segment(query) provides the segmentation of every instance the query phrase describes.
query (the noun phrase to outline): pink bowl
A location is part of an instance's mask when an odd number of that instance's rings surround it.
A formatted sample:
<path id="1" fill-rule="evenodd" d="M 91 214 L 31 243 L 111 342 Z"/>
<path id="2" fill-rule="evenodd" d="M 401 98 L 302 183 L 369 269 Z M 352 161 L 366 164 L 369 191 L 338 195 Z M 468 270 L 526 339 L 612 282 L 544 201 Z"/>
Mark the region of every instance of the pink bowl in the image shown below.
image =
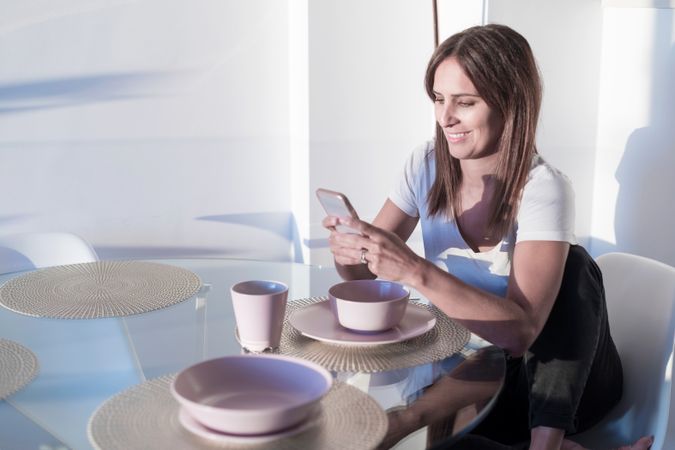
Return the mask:
<path id="1" fill-rule="evenodd" d="M 339 322 L 343 327 L 358 331 L 371 332 L 387 330 L 397 325 L 404 316 L 408 304 L 409 292 L 403 285 L 394 282 L 381 280 L 354 280 L 340 283 L 332 286 L 329 290 L 329 296 L 332 308 Z"/>
<path id="2" fill-rule="evenodd" d="M 179 373 L 171 385 L 171 392 L 187 413 L 204 426 L 221 432 L 240 435 L 252 435 L 272 433 L 293 427 L 304 420 L 319 407 L 319 402 L 332 386 L 332 376 L 327 370 L 316 364 L 297 358 L 273 355 L 236 355 L 209 360 L 192 366 Z"/>

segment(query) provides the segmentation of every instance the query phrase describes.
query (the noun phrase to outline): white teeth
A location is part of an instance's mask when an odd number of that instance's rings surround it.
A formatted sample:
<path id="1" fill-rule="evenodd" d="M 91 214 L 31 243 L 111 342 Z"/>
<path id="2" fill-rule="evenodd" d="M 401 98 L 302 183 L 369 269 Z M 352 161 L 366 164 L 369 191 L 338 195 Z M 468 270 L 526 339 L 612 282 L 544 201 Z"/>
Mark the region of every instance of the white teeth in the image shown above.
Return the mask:
<path id="1" fill-rule="evenodd" d="M 468 133 L 448 133 L 448 136 L 452 138 L 460 138 L 466 135 Z"/>

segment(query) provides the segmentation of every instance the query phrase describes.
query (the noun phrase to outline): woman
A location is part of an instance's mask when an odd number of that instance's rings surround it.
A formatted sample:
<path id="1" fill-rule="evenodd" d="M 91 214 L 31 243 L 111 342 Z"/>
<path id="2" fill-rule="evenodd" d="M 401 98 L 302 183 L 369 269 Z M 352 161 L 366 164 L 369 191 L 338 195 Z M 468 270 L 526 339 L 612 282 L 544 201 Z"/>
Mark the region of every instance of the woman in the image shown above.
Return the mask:
<path id="1" fill-rule="evenodd" d="M 428 65 L 425 80 L 426 91 L 435 104 L 436 139 L 412 152 L 397 186 L 371 224 L 360 221 L 327 217 L 322 224 L 331 231 L 329 240 L 339 274 L 345 279 L 380 278 L 401 282 L 419 291 L 442 311 L 474 333 L 503 348 L 509 356 L 506 386 L 494 410 L 475 432 L 481 436 L 466 438 L 464 446 L 504 448 L 501 444 L 551 449 L 579 448 L 564 435 L 585 430 L 597 422 L 621 397 L 621 365 L 608 329 L 601 276 L 597 266 L 574 239 L 574 196 L 568 179 L 544 161 L 536 152 L 535 135 L 541 101 L 541 87 L 537 67 L 527 40 L 507 26 L 489 25 L 471 28 L 449 38 L 436 49 Z M 404 244 L 419 221 L 423 232 L 425 258 L 420 257 Z M 358 230 L 362 235 L 338 233 L 334 228 L 339 222 Z M 634 448 L 649 448 L 650 437 L 637 442 Z"/>

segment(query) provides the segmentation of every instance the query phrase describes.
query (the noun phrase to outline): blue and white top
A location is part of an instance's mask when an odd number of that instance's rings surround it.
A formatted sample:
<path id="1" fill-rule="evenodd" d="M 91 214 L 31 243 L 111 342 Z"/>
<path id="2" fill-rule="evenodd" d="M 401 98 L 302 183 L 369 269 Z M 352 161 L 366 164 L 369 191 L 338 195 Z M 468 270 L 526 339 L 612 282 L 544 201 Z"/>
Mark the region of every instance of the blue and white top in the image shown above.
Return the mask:
<path id="1" fill-rule="evenodd" d="M 407 160 L 398 184 L 389 196 L 390 200 L 405 213 L 412 217 L 420 217 L 426 259 L 471 285 L 500 296 L 505 296 L 508 282 L 514 248 L 517 242 L 534 240 L 565 241 L 575 245 L 574 224 L 574 194 L 570 181 L 566 176 L 543 160 L 539 155 L 535 156 L 521 199 L 514 229 L 493 248 L 484 252 L 474 252 L 464 240 L 454 219 L 442 214 L 428 217 L 427 197 L 435 178 L 435 153 L 433 142 L 429 141 L 416 149 Z"/>

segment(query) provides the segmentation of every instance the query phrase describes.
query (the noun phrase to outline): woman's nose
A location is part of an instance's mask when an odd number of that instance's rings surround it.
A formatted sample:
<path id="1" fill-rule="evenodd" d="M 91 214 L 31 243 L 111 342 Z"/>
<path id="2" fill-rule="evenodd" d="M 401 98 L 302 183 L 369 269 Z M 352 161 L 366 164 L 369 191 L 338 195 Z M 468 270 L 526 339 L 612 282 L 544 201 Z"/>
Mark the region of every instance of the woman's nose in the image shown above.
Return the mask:
<path id="1" fill-rule="evenodd" d="M 442 127 L 446 127 L 454 125 L 458 123 L 458 119 L 455 114 L 455 110 L 453 106 L 449 104 L 439 105 L 439 109 L 437 112 L 437 121 Z"/>

